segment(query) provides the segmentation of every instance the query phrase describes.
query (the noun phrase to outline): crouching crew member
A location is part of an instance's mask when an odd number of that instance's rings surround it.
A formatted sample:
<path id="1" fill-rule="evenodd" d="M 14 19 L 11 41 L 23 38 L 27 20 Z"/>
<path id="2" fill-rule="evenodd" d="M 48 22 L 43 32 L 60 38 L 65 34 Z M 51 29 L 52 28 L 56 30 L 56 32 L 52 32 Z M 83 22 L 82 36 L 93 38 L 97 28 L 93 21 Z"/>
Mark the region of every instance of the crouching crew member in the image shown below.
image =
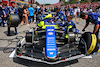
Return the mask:
<path id="1" fill-rule="evenodd" d="M 65 28 L 62 30 L 66 30 L 64 29 L 66 28 L 65 26 L 67 26 L 69 28 L 76 28 L 76 26 L 74 22 L 72 20 L 73 17 L 71 16 L 67 16 L 67 22 L 63 24 L 60 24 L 60 26 L 63 26 L 65 27 Z"/>
<path id="2" fill-rule="evenodd" d="M 66 36 L 65 39 L 65 44 L 69 43 L 68 42 L 68 37 L 69 39 L 68 32 L 67 30 L 69 29 L 74 33 L 76 34 L 79 33 L 79 30 L 77 29 L 75 24 L 72 20 L 73 17 L 71 16 L 67 16 L 67 22 L 63 24 L 60 24 L 60 26 L 64 26 L 63 30 L 64 30 L 66 34 L 64 35 Z"/>

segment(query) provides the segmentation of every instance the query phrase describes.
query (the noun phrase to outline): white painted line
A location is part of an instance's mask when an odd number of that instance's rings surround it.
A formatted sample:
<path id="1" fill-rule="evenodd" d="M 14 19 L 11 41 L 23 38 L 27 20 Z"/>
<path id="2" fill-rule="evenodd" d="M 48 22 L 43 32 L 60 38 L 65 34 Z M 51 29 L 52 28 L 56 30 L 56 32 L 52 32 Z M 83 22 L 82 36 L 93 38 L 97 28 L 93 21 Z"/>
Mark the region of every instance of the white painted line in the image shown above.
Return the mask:
<path id="1" fill-rule="evenodd" d="M 89 56 L 82 57 L 87 59 L 88 58 L 92 58 L 91 54 L 90 56 Z"/>
<path id="2" fill-rule="evenodd" d="M 16 58 L 15 53 L 15 49 L 10 55 L 9 57 L 11 57 Z"/>
<path id="3" fill-rule="evenodd" d="M 25 39 L 24 37 L 21 42 L 22 44 Z"/>
<path id="4" fill-rule="evenodd" d="M 9 56 L 9 57 L 16 58 L 15 53 L 15 49 Z M 25 39 L 24 37 L 21 42 L 22 44 Z M 28 32 L 30 32 L 34 29 L 32 29 Z"/>

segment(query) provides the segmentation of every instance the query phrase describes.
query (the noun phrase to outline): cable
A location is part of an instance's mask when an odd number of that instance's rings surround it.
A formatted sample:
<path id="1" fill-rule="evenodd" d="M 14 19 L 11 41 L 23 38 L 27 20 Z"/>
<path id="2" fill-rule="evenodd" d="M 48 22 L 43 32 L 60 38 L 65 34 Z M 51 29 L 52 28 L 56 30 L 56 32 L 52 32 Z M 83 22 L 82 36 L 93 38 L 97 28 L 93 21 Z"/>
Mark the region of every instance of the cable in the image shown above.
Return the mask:
<path id="1" fill-rule="evenodd" d="M 19 40 L 25 37 L 21 36 L 16 36 L 15 38 L 11 39 L 0 39 L 0 40 L 4 40 L 3 41 L 5 40 L 8 41 L 8 44 L 3 50 L 4 53 L 9 53 L 11 52 L 16 48 L 12 47 L 8 47 L 14 42 L 18 42 L 18 40 Z M 21 33 L 25 33 L 30 31 L 26 30 L 22 32 L 18 32 Z M 17 40 L 17 41 L 13 41 L 16 40 Z"/>
<path id="2" fill-rule="evenodd" d="M 3 50 L 4 53 L 8 53 L 12 52 L 15 48 L 13 47 L 9 47 L 13 42 L 17 42 L 21 39 L 25 37 L 21 36 L 16 36 L 15 38 L 11 39 L 0 39 L 1 40 L 7 40 L 8 42 L 8 44 Z M 13 41 L 16 40 L 18 41 Z"/>
<path id="3" fill-rule="evenodd" d="M 8 44 L 3 50 L 4 53 L 8 53 L 12 52 L 15 48 L 14 47 L 12 48 L 8 48 L 8 45 L 9 47 L 12 43 L 11 41 L 11 44 L 8 40 Z"/>
<path id="4" fill-rule="evenodd" d="M 4 53 L 8 53 L 12 52 L 15 48 L 13 47 L 9 47 L 13 42 L 17 42 L 21 39 L 25 37 L 21 36 L 16 36 L 15 38 L 11 39 L 0 39 L 0 40 L 4 40 L 8 41 L 8 44 L 3 50 Z M 30 31 L 26 30 L 22 32 L 18 32 L 21 33 L 25 33 Z M 13 41 L 16 40 L 18 41 Z"/>

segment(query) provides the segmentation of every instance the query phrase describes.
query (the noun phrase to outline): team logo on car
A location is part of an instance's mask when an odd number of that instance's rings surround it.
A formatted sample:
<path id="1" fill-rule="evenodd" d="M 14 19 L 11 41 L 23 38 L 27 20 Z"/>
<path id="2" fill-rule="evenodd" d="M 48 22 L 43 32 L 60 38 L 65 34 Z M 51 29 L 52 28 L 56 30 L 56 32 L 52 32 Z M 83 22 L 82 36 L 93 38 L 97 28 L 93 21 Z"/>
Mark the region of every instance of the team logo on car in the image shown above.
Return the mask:
<path id="1" fill-rule="evenodd" d="M 47 33 L 50 35 L 53 35 L 53 33 L 51 32 Z"/>
<path id="2" fill-rule="evenodd" d="M 49 29 L 46 31 L 54 31 L 54 29 Z"/>

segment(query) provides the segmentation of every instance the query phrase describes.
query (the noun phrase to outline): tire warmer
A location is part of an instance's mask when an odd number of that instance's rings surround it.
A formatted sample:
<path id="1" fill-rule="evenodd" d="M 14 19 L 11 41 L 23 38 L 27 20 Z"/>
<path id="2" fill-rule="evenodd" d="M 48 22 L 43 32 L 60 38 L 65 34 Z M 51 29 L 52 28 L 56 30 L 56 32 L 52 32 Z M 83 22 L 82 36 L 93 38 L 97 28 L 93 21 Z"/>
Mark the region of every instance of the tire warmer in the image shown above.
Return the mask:
<path id="1" fill-rule="evenodd" d="M 53 59 L 54 58 L 57 56 L 57 50 L 56 43 L 55 32 L 55 28 L 52 26 L 47 26 L 46 29 L 46 54 L 47 58 Z"/>

